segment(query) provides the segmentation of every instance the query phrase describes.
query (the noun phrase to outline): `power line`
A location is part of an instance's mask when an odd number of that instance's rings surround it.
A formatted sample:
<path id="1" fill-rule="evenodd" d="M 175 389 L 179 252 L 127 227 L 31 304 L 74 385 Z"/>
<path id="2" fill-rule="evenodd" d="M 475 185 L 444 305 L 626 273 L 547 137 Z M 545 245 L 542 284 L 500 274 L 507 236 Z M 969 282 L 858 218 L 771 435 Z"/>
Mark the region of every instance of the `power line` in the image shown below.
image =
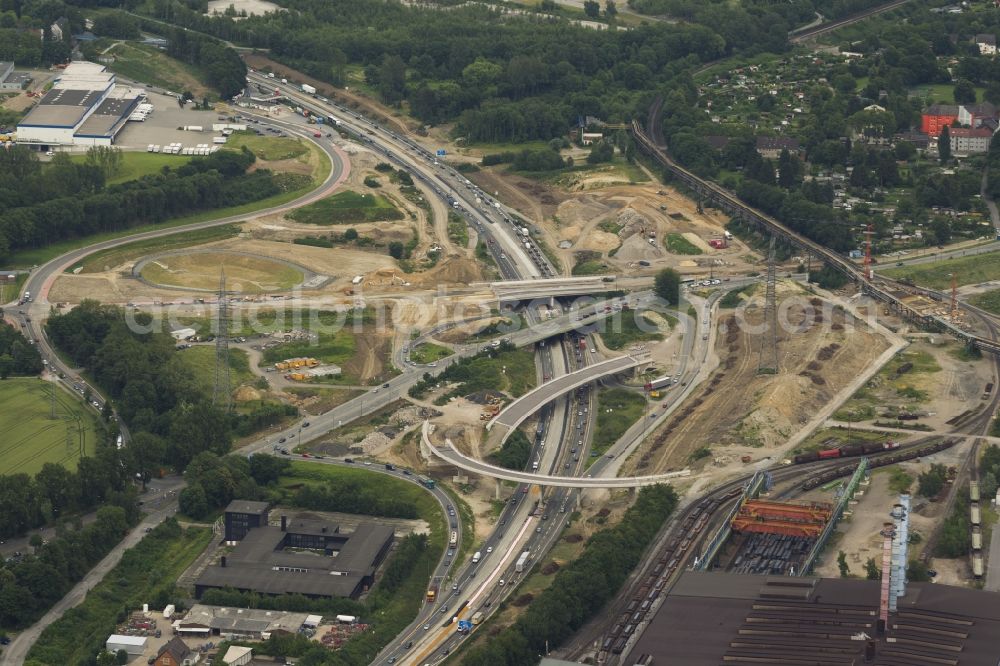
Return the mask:
<path id="1" fill-rule="evenodd" d="M 215 383 L 213 397 L 213 404 L 227 414 L 231 408 L 231 389 L 228 341 L 229 329 L 229 319 L 228 296 L 226 290 L 226 280 L 224 267 L 221 272 L 218 295 L 218 308 L 216 340 L 216 362 Z"/>

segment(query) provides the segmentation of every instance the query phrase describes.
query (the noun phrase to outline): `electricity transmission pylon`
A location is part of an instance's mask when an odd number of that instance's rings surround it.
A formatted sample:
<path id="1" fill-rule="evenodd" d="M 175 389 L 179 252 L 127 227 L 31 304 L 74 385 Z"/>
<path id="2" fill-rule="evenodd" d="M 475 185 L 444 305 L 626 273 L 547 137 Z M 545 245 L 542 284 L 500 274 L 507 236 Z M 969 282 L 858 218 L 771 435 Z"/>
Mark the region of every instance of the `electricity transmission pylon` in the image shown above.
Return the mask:
<path id="1" fill-rule="evenodd" d="M 231 408 L 231 394 L 230 371 L 228 342 L 229 328 L 229 319 L 228 296 L 226 290 L 226 279 L 223 267 L 220 277 L 218 296 L 218 305 L 216 343 L 216 357 L 215 380 L 213 399 L 213 404 L 223 412 L 228 413 Z"/>

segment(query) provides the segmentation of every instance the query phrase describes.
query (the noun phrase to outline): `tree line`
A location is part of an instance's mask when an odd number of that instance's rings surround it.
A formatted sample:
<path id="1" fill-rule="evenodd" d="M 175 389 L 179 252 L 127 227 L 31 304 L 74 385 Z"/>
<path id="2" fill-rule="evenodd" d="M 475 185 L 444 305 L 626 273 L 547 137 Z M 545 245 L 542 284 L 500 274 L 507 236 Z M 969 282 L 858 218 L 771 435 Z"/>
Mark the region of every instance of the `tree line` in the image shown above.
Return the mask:
<path id="1" fill-rule="evenodd" d="M 30 344 L 21 332 L 0 320 L 0 379 L 5 379 L 10 376 L 36 376 L 42 371 L 43 366 L 40 354 L 35 346 Z"/>
<path id="2" fill-rule="evenodd" d="M 672 486 L 658 485 L 641 489 L 634 505 L 627 510 L 620 523 L 591 537 L 579 558 L 564 566 L 545 590 L 533 599 L 527 609 L 515 622 L 486 641 L 481 641 L 464 656 L 461 663 L 479 666 L 496 666 L 536 664 L 540 655 L 557 647 L 588 621 L 602 611 L 606 603 L 615 596 L 664 522 L 675 509 L 678 499 Z"/>
<path id="3" fill-rule="evenodd" d="M 275 482 L 289 467 L 289 461 L 266 454 L 254 454 L 248 458 L 231 455 L 221 457 L 208 451 L 199 453 L 189 462 L 184 471 L 187 485 L 179 496 L 179 508 L 183 513 L 196 519 L 205 519 L 226 506 L 234 499 L 263 500 L 267 498 L 266 486 Z"/>
<path id="4" fill-rule="evenodd" d="M 134 492 L 121 494 L 121 505 L 105 506 L 98 510 L 96 520 L 85 526 L 76 525 L 74 529 L 62 529 L 58 536 L 43 544 L 37 539 L 33 554 L 26 554 L 5 563 L 0 568 L 0 626 L 7 628 L 20 628 L 34 623 L 116 545 L 132 526 L 138 522 L 140 516 Z"/>
<path id="5" fill-rule="evenodd" d="M 102 165 L 90 162 L 76 163 L 60 152 L 49 166 L 43 167 L 34 153 L 24 147 L 17 146 L 0 153 L 0 262 L 11 252 L 19 249 L 44 246 L 57 241 L 101 232 L 122 230 L 149 223 L 156 223 L 196 211 L 244 204 L 280 193 L 285 185 L 268 170 L 246 171 L 255 159 L 251 151 L 220 151 L 209 156 L 194 159 L 185 165 L 121 184 L 106 185 Z"/>

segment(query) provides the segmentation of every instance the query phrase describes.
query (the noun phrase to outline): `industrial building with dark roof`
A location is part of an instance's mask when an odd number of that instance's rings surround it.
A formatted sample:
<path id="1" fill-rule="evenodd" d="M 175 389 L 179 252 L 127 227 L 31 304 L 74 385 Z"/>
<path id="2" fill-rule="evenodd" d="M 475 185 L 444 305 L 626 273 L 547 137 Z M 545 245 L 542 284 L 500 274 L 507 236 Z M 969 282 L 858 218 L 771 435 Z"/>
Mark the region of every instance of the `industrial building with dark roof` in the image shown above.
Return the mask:
<path id="1" fill-rule="evenodd" d="M 115 138 L 145 95 L 144 91 L 116 84 L 116 76 L 102 65 L 83 61 L 74 61 L 65 68 L 52 87 L 18 124 L 17 139 L 19 143 L 34 145 L 40 148 L 63 145 L 112 145 Z"/>
<path id="2" fill-rule="evenodd" d="M 200 598 L 205 590 L 227 588 L 269 595 L 298 594 L 314 598 L 345 597 L 356 598 L 372 584 L 375 572 L 389 551 L 394 535 L 392 527 L 361 523 L 349 534 L 341 533 L 337 525 L 321 521 L 297 519 L 288 520 L 282 515 L 280 527 L 266 525 L 248 526 L 232 552 L 222 557 L 218 565 L 208 567 L 195 583 L 196 597 Z M 260 515 L 261 508 L 252 503 L 229 507 L 241 515 Z M 230 512 L 227 508 L 226 524 L 230 524 Z M 266 522 L 266 504 L 262 514 Z"/>
<path id="3" fill-rule="evenodd" d="M 1000 594 L 928 583 L 908 583 L 905 596 L 899 599 L 897 612 L 890 615 L 884 636 L 878 630 L 880 587 L 879 581 L 782 577 L 761 577 L 709 572 L 687 572 L 679 579 L 629 653 L 627 664 L 641 663 L 644 658 L 655 664 L 682 664 L 686 666 L 719 666 L 723 664 L 759 664 L 797 666 L 848 666 L 868 664 L 879 666 L 996 666 L 1000 661 Z"/>

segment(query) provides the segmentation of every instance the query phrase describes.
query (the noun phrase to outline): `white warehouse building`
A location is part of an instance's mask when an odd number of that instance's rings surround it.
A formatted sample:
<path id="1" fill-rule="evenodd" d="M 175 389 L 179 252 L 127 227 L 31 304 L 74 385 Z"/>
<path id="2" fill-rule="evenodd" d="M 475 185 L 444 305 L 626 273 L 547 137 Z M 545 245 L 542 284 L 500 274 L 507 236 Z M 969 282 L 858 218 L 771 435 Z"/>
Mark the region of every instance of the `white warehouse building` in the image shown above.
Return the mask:
<path id="1" fill-rule="evenodd" d="M 76 61 L 66 67 L 63 73 L 35 107 L 22 119 L 17 128 L 17 143 L 33 145 L 43 149 L 53 146 L 110 146 L 144 96 L 144 91 L 115 85 L 115 74 L 106 71 L 104 66 L 95 63 Z"/>
<path id="2" fill-rule="evenodd" d="M 145 650 L 147 641 L 146 637 L 111 634 L 106 642 L 106 651 L 116 653 L 120 650 L 124 650 L 130 655 L 141 655 Z"/>

